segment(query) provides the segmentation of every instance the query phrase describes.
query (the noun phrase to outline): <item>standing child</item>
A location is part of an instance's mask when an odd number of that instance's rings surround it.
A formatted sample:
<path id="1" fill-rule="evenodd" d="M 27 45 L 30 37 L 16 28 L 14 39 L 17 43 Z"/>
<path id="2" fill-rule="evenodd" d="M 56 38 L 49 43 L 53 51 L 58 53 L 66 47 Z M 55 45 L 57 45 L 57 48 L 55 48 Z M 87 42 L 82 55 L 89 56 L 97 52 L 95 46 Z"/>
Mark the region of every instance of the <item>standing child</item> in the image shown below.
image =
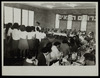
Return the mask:
<path id="1" fill-rule="evenodd" d="M 21 27 L 20 25 L 20 29 L 19 38 L 20 36 L 19 44 L 18 48 L 20 49 L 20 57 L 26 58 L 25 57 L 25 55 L 29 48 L 27 40 L 26 36 L 27 38 L 27 34 L 26 29 L 24 25 L 22 25 Z"/>
<path id="2" fill-rule="evenodd" d="M 32 32 L 32 36 L 33 44 L 32 42 L 33 46 L 33 54 L 35 55 L 36 50 L 35 49 L 36 45 L 35 44 L 36 37 L 35 26 L 31 26 Z"/>
<path id="3" fill-rule="evenodd" d="M 34 35 L 32 31 L 32 28 L 29 26 L 26 27 L 27 35 L 27 39 L 29 47 L 29 52 L 32 51 L 33 51 L 34 48 L 33 43 L 33 39 Z M 28 53 L 28 54 L 29 54 L 30 53 Z"/>
<path id="4" fill-rule="evenodd" d="M 11 33 L 12 39 L 12 50 L 14 53 L 14 58 L 18 58 L 17 57 L 18 52 L 17 54 L 18 48 L 19 38 L 20 40 L 19 35 L 19 27 L 18 23 L 14 23 L 12 29 Z"/>

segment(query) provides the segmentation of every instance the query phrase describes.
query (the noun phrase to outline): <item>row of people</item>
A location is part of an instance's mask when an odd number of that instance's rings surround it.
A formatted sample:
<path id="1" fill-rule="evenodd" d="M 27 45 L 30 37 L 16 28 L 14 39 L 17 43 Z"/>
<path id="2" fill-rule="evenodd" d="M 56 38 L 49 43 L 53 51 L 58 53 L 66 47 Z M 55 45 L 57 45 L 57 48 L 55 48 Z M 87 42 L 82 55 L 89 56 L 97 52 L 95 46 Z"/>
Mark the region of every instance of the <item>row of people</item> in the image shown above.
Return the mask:
<path id="1" fill-rule="evenodd" d="M 41 42 L 41 38 L 42 39 L 46 37 L 46 34 L 41 31 L 40 31 L 39 27 L 35 27 L 31 26 L 33 27 L 29 26 L 25 27 L 24 25 L 20 26 L 19 27 L 18 23 L 14 23 L 12 27 L 10 27 L 8 31 L 5 35 L 6 35 L 6 44 L 12 44 L 11 47 L 13 52 L 14 50 L 15 54 L 13 55 L 16 55 L 18 49 L 20 49 L 20 54 L 22 54 L 23 53 L 25 57 L 25 51 L 28 50 L 35 50 L 33 49 L 37 50 L 39 45 L 39 42 Z"/>

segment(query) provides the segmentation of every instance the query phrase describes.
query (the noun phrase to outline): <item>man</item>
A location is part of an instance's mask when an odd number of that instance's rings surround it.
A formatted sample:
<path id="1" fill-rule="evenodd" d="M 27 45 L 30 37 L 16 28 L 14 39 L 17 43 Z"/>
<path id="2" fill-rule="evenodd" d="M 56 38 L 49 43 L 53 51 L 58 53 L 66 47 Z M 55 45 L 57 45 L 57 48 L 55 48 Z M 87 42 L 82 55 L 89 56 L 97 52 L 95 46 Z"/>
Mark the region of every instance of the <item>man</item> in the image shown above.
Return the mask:
<path id="1" fill-rule="evenodd" d="M 46 59 L 46 58 L 51 51 L 52 50 L 48 47 L 44 47 L 43 49 L 42 47 L 42 50 L 40 54 L 39 54 L 37 58 L 38 62 L 38 66 L 47 66 L 48 65 Z"/>

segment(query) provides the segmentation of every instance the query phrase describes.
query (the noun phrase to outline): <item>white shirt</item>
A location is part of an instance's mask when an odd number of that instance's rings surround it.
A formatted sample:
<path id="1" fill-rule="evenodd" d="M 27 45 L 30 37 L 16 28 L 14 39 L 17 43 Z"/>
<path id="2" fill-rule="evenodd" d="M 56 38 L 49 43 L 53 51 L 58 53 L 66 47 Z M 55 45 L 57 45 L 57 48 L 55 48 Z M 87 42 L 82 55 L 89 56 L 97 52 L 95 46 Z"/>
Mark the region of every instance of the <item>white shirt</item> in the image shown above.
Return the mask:
<path id="1" fill-rule="evenodd" d="M 20 31 L 19 36 L 21 39 L 26 39 L 27 33 L 26 31 Z"/>
<path id="2" fill-rule="evenodd" d="M 33 31 L 32 34 L 34 38 L 36 36 L 36 32 Z"/>
<path id="3" fill-rule="evenodd" d="M 36 31 L 36 39 L 39 39 L 40 42 L 42 38 L 41 32 Z"/>
<path id="4" fill-rule="evenodd" d="M 31 32 L 27 32 L 27 39 L 32 39 L 35 35 L 35 33 Z"/>
<path id="5" fill-rule="evenodd" d="M 13 29 L 9 28 L 7 36 L 11 36 L 12 30 Z"/>
<path id="6" fill-rule="evenodd" d="M 77 53 L 73 53 L 72 55 L 72 59 L 75 60 L 77 57 Z"/>
<path id="7" fill-rule="evenodd" d="M 52 50 L 51 54 L 51 58 L 54 59 L 54 60 L 59 58 L 59 55 L 60 53 L 56 46 L 53 45 L 51 49 Z"/>
<path id="8" fill-rule="evenodd" d="M 84 37 L 83 36 L 79 36 L 79 39 L 81 39 L 81 41 L 84 41 Z"/>
<path id="9" fill-rule="evenodd" d="M 13 29 L 12 32 L 12 36 L 13 40 L 19 40 L 20 39 L 19 34 L 20 34 L 18 29 Z"/>
<path id="10" fill-rule="evenodd" d="M 32 59 L 28 59 L 27 57 L 26 62 L 29 63 L 33 63 Z"/>
<path id="11" fill-rule="evenodd" d="M 46 36 L 46 34 L 45 33 L 41 33 L 41 37 L 43 40 Z"/>

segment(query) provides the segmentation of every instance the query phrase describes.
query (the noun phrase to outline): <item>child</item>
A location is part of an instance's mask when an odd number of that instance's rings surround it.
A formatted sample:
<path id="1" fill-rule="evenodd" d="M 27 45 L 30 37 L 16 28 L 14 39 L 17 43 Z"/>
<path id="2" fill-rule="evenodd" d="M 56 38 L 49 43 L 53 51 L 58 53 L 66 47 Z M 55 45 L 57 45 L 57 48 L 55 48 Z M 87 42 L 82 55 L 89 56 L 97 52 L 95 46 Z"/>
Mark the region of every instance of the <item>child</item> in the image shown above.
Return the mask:
<path id="1" fill-rule="evenodd" d="M 12 41 L 12 50 L 14 53 L 14 57 L 17 58 L 17 57 L 18 52 L 17 54 L 18 48 L 19 38 L 20 40 L 19 35 L 19 27 L 18 23 L 14 23 L 13 27 L 12 28 L 11 35 L 13 40 Z"/>
<path id="2" fill-rule="evenodd" d="M 23 64 L 25 66 L 37 66 L 38 62 L 37 58 L 36 60 L 35 57 L 31 54 L 30 53 L 24 61 Z"/>
<path id="3" fill-rule="evenodd" d="M 19 38 L 20 36 L 19 44 L 18 48 L 20 49 L 20 57 L 26 58 L 25 57 L 25 55 L 27 51 L 29 48 L 29 46 L 26 38 L 27 36 L 27 34 L 26 29 L 24 25 L 23 25 L 19 27 L 21 28 L 20 29 Z M 25 51 L 26 51 L 26 52 L 25 53 Z"/>

